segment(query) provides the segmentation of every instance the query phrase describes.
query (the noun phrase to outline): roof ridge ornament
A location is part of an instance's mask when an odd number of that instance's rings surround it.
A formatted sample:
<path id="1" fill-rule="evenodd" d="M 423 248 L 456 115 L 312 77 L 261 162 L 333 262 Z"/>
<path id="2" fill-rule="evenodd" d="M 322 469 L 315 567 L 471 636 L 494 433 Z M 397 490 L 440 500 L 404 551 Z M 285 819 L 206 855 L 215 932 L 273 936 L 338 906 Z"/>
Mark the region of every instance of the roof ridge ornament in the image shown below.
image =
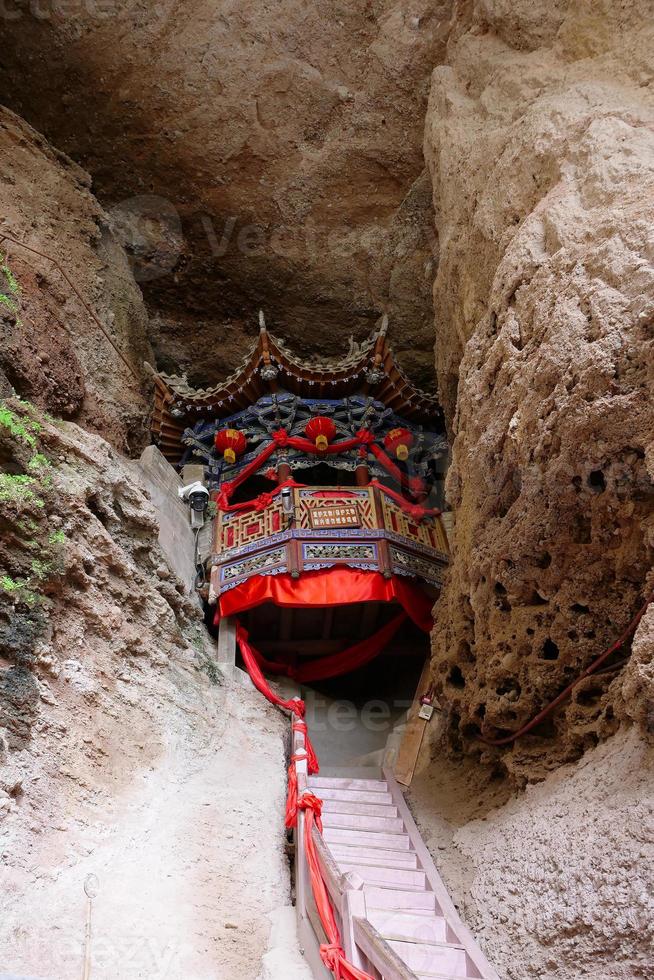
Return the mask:
<path id="1" fill-rule="evenodd" d="M 262 363 L 259 369 L 259 374 L 264 381 L 271 383 L 275 382 L 279 373 L 279 369 L 272 361 L 270 350 L 267 330 L 263 310 L 259 309 L 260 342 Z"/>

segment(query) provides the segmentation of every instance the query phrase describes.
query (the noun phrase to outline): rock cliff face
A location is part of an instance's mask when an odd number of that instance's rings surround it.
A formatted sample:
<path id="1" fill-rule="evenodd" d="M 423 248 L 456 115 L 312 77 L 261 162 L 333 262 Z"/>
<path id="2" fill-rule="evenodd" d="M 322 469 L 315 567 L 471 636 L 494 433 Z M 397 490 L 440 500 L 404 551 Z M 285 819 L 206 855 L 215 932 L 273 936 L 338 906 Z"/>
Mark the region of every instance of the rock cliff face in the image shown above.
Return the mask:
<path id="1" fill-rule="evenodd" d="M 427 767 L 410 790 L 412 806 L 449 889 L 501 977 L 518 980 L 576 980 L 588 976 L 603 980 L 633 980 L 650 976 L 654 904 L 652 808 L 654 793 L 654 747 L 646 745 L 635 726 L 589 750 L 580 761 L 559 768 L 544 780 L 504 803 L 497 780 L 485 785 L 478 766 L 463 762 Z"/>
<path id="2" fill-rule="evenodd" d="M 283 833 L 285 722 L 252 691 L 236 687 L 218 672 L 198 605 L 170 571 L 158 546 L 156 515 L 131 467 L 103 440 L 70 423 L 53 423 L 20 402 L 1 406 L 0 451 L 6 472 L 0 476 L 0 855 L 0 944 L 3 966 L 24 975 L 76 976 L 85 958 L 86 884 L 93 875 L 93 937 L 88 951 L 97 977 L 256 977 L 268 944 L 269 914 L 290 903 Z M 300 960 L 296 973 L 287 949 L 288 977 L 307 978 Z"/>
<path id="3" fill-rule="evenodd" d="M 248 335 L 257 332 L 257 306 L 265 307 L 271 327 L 306 352 L 340 353 L 348 335 L 367 336 L 382 310 L 388 310 L 403 363 L 424 383 L 433 383 L 433 333 L 430 290 L 435 248 L 421 145 L 430 72 L 442 57 L 450 12 L 449 2 L 366 0 L 361 3 L 289 0 L 282 4 L 196 0 L 153 5 L 135 0 L 118 4 L 74 4 L 51 17 L 32 17 L 28 10 L 2 24 L 5 41 L 0 77 L 7 102 L 92 173 L 101 199 L 119 214 L 137 259 L 155 321 L 152 335 L 161 366 L 187 368 L 195 379 L 210 382 L 236 364 Z"/>
<path id="4" fill-rule="evenodd" d="M 0 190 L 2 266 L 0 270 L 0 395 L 5 396 L 13 389 L 56 416 L 75 420 L 86 428 L 103 434 L 122 450 L 136 449 L 146 439 L 149 393 L 141 362 L 151 354 L 147 339 L 145 306 L 122 247 L 117 241 L 111 221 L 90 191 L 90 178 L 79 166 L 49 145 L 45 139 L 7 109 L 0 109 Z M 74 290 L 99 319 L 124 359 L 113 349 Z M 73 284 L 68 283 L 50 259 L 57 261 Z M 18 246 L 11 239 L 18 240 L 42 255 Z"/>
<path id="5" fill-rule="evenodd" d="M 551 4 L 481 2 L 459 6 L 448 47 L 447 64 L 434 71 L 425 142 L 442 254 L 435 285 L 439 387 L 456 435 L 447 492 L 457 515 L 454 558 L 448 587 L 439 605 L 434 640 L 434 666 L 456 744 L 478 752 L 477 734 L 498 735 L 518 729 L 621 633 L 654 584 L 651 574 L 654 543 L 654 236 L 648 216 L 654 185 L 654 97 L 649 4 Z M 654 729 L 651 632 L 642 624 L 630 663 L 622 673 L 607 673 L 580 684 L 566 710 L 502 757 L 518 781 L 582 750 L 614 730 L 619 718 L 635 718 Z"/>

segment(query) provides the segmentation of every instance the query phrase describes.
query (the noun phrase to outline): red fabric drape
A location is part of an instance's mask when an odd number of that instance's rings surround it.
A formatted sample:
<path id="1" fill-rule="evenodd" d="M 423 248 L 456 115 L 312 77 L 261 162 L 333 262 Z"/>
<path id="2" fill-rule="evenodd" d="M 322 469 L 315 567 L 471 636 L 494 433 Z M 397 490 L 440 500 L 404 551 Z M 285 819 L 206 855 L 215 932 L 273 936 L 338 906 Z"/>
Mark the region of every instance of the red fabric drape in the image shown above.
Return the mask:
<path id="1" fill-rule="evenodd" d="M 380 572 L 359 570 L 346 567 L 336 566 L 324 571 L 305 572 L 299 579 L 293 579 L 289 573 L 271 576 L 256 575 L 220 595 L 215 620 L 216 624 L 225 616 L 235 615 L 269 601 L 280 606 L 299 608 L 306 606 L 316 607 L 337 606 L 369 601 L 398 602 L 420 629 L 428 633 L 432 626 L 431 610 L 433 602 L 417 583 L 407 578 L 394 575 L 387 579 Z"/>
<path id="2" fill-rule="evenodd" d="M 249 645 L 261 671 L 289 677 L 301 684 L 308 684 L 318 680 L 323 680 L 342 675 L 365 665 L 380 655 L 407 617 L 403 611 L 369 637 L 335 654 L 321 657 L 312 662 L 295 667 L 288 663 L 269 661 L 255 648 Z"/>
<path id="3" fill-rule="evenodd" d="M 333 974 L 336 980 L 373 980 L 370 974 L 360 970 L 347 960 L 325 882 L 322 875 L 313 840 L 313 829 L 314 823 L 322 833 L 321 816 L 322 801 L 309 792 L 301 798 L 298 804 L 305 812 L 305 851 L 313 893 L 319 915 L 329 942 L 320 946 L 320 955 L 325 965 Z"/>

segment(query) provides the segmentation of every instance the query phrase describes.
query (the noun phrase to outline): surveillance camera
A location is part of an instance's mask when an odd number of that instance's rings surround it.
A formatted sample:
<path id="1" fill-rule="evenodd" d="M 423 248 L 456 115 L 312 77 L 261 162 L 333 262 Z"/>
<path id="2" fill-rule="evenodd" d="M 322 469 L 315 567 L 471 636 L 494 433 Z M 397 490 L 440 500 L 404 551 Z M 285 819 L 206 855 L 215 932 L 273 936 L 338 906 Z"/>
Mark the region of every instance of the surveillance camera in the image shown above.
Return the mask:
<path id="1" fill-rule="evenodd" d="M 204 525 L 204 515 L 207 509 L 209 501 L 209 492 L 199 480 L 193 483 L 178 489 L 179 497 L 185 501 L 191 507 L 191 522 L 193 528 Z"/>

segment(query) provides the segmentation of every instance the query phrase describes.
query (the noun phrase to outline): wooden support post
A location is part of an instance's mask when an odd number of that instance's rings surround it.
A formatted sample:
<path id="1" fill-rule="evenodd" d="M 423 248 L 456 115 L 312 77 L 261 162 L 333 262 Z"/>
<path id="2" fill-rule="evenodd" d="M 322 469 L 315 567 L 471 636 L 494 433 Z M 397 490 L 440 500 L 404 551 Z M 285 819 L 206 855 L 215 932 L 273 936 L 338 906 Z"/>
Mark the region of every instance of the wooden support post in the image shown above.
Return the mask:
<path id="1" fill-rule="evenodd" d="M 232 617 L 225 617 L 220 621 L 219 628 L 217 650 L 217 659 L 218 663 L 232 666 L 235 666 L 236 654 L 236 620 Z"/>
<path id="2" fill-rule="evenodd" d="M 415 697 L 409 712 L 405 731 L 397 755 L 394 767 L 394 775 L 398 783 L 407 786 L 411 784 L 426 728 L 429 722 L 420 718 L 421 703 L 420 699 L 429 686 L 431 671 L 430 657 L 428 656 L 425 662 Z"/>
<path id="3" fill-rule="evenodd" d="M 367 914 L 365 894 L 363 890 L 364 881 L 356 874 L 351 872 L 344 877 L 349 887 L 343 892 L 341 917 L 342 921 L 342 938 L 344 951 L 349 962 L 360 970 L 366 970 L 367 966 L 356 943 L 354 935 L 354 918 L 366 919 Z"/>

